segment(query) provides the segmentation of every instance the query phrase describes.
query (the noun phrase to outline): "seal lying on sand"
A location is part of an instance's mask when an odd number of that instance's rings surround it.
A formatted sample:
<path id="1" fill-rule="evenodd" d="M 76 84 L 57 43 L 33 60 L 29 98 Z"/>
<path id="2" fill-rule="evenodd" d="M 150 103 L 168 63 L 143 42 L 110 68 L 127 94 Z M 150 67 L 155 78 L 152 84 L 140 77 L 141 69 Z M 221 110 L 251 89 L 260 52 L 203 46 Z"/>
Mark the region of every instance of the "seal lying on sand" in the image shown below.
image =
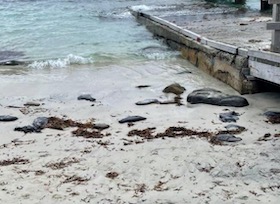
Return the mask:
<path id="1" fill-rule="evenodd" d="M 240 96 L 229 95 L 217 90 L 209 88 L 203 88 L 205 89 L 200 89 L 196 90 L 189 94 L 186 101 L 192 104 L 196 104 L 201 103 L 214 105 L 223 106 L 242 107 L 247 106 L 249 105 L 248 101 L 244 98 Z"/>

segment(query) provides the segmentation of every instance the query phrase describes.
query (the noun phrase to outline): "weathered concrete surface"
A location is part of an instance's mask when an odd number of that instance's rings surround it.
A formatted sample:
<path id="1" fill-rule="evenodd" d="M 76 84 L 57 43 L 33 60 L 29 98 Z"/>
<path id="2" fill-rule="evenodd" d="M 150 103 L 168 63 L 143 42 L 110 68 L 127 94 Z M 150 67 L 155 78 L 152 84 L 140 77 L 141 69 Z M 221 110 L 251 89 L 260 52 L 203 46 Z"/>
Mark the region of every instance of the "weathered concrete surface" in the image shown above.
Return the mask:
<path id="1" fill-rule="evenodd" d="M 173 16 L 168 17 L 164 17 L 166 20 L 174 22 L 179 26 L 185 29 L 190 30 L 209 39 L 219 42 L 225 43 L 230 45 L 247 49 L 252 49 L 269 50 L 271 42 L 271 31 L 266 29 L 266 24 L 272 21 L 271 14 L 262 14 L 258 12 L 248 12 L 244 11 L 238 11 L 231 13 L 226 13 L 217 15 L 213 14 L 206 14 L 202 16 L 202 18 L 190 21 L 183 21 L 184 15 L 179 19 Z M 185 19 L 189 18 L 185 15 Z"/>

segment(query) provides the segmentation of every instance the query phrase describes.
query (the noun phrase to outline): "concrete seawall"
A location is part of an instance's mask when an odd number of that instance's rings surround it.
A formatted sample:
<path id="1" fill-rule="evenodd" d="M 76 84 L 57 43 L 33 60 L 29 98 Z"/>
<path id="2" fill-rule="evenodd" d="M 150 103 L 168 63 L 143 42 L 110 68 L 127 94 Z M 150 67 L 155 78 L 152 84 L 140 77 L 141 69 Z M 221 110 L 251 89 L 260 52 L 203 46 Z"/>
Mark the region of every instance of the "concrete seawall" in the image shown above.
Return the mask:
<path id="1" fill-rule="evenodd" d="M 131 10 L 131 13 L 136 17 L 137 21 L 147 26 L 147 29 L 155 35 L 165 39 L 166 43 L 171 47 L 177 50 L 181 51 L 183 57 L 190 61 L 195 66 L 203 70 L 210 75 L 220 80 L 229 85 L 240 93 L 243 94 L 254 93 L 258 91 L 258 83 L 255 77 L 251 75 L 252 69 L 256 77 L 276 83 L 280 84 L 279 77 L 271 80 L 271 75 L 280 73 L 280 69 L 277 63 L 280 59 L 280 55 L 268 52 L 256 51 L 251 51 L 243 48 L 228 44 L 208 39 L 200 35 L 161 18 L 139 11 Z M 274 72 L 265 78 L 263 77 L 265 70 L 259 71 L 260 63 L 264 61 L 270 67 L 274 64 Z M 265 60 L 259 60 L 265 56 Z"/>

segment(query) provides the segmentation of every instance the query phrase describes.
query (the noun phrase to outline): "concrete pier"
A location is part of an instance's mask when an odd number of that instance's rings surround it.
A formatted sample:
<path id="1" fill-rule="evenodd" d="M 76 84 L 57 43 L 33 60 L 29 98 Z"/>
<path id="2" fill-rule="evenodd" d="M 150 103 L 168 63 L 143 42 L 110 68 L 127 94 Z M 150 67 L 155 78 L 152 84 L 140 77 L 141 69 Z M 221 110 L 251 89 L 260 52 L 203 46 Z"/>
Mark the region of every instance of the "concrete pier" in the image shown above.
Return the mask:
<path id="1" fill-rule="evenodd" d="M 242 43 L 242 32 L 230 33 L 230 30 L 225 30 L 224 33 L 218 33 L 222 36 L 231 35 L 236 41 L 230 44 L 225 41 L 215 37 L 216 31 L 206 35 L 204 31 L 196 33 L 195 29 L 187 29 L 185 24 L 188 24 L 187 16 L 184 21 L 182 16 L 167 16 L 161 17 L 144 12 L 135 10 L 130 11 L 140 23 L 146 25 L 147 29 L 159 37 L 164 38 L 167 44 L 173 48 L 181 51 L 183 57 L 199 68 L 216 78 L 229 85 L 242 94 L 254 93 L 259 91 L 259 80 L 265 80 L 272 83 L 280 84 L 280 55 L 268 51 L 269 41 L 264 43 L 256 37 L 258 37 L 254 31 L 249 37 L 245 36 L 248 42 Z M 270 18 L 261 18 L 266 20 L 258 23 L 263 29 L 259 37 L 270 36 L 270 32 L 265 29 L 267 21 L 270 21 Z M 251 17 L 256 22 L 256 17 L 242 16 L 244 19 L 249 18 L 248 25 Z M 211 27 L 211 19 L 204 22 Z M 244 29 L 245 23 L 240 23 L 239 28 Z M 204 25 L 197 23 L 196 28 Z M 256 25 L 252 25 L 252 28 L 256 29 Z M 203 29 L 208 31 L 208 26 Z M 223 17 L 227 19 L 230 17 Z M 202 21 L 200 18 L 198 21 Z"/>

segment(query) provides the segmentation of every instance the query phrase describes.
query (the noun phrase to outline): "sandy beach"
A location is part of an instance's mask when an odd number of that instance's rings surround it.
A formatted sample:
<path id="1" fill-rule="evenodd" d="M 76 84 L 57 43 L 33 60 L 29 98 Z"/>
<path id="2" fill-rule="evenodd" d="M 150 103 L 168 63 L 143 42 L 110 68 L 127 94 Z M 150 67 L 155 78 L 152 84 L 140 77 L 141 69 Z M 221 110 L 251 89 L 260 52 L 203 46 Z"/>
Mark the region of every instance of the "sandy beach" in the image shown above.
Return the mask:
<path id="1" fill-rule="evenodd" d="M 251 105 L 241 108 L 226 107 L 201 104 L 190 104 L 186 102 L 187 95 L 194 90 L 200 88 L 214 88 L 230 94 L 239 95 L 233 89 L 207 75 L 182 59 L 175 62 L 158 60 L 142 63 L 105 66 L 100 69 L 90 69 L 88 65 L 63 69 L 36 70 L 18 69 L 21 75 L 9 75 L 13 70 L 7 67 L 1 68 L 0 101 L 1 115 L 11 115 L 19 118 L 12 122 L 0 122 L 1 135 L 0 154 L 0 203 L 148 203 L 278 203 L 280 184 L 280 161 L 279 124 L 269 124 L 263 113 L 270 110 L 279 111 L 280 93 L 262 93 L 244 96 Z M 217 145 L 210 143 L 210 138 L 197 135 L 148 139 L 138 136 L 127 136 L 130 131 L 152 128 L 152 134 L 161 133 L 171 127 L 181 127 L 201 132 L 206 131 L 214 134 L 225 129 L 229 123 L 224 123 L 219 120 L 219 113 L 234 111 L 240 114 L 239 119 L 235 124 L 245 127 L 246 130 L 236 136 L 241 137 L 242 141 Z M 82 123 L 90 122 L 109 124 L 109 128 L 101 131 L 103 138 L 90 138 L 78 137 L 71 133 L 78 128 L 65 128 L 61 130 L 46 128 L 40 133 L 26 133 L 14 131 L 14 128 L 31 124 L 34 119 L 41 116 L 68 119 Z M 175 95 L 162 93 L 163 88 L 175 82 L 180 84 L 187 89 L 181 96 L 183 105 L 169 104 L 152 104 L 138 107 L 135 102 L 147 99 L 157 99 L 161 100 L 172 99 Z M 144 116 L 147 120 L 126 124 L 119 124 L 119 120 L 132 115 Z M 77 100 L 78 96 L 83 93 L 90 94 L 95 98 L 95 102 Z M 28 102 L 37 102 L 40 106 L 23 106 Z M 149 85 L 149 87 L 138 89 L 138 85 Z"/>

